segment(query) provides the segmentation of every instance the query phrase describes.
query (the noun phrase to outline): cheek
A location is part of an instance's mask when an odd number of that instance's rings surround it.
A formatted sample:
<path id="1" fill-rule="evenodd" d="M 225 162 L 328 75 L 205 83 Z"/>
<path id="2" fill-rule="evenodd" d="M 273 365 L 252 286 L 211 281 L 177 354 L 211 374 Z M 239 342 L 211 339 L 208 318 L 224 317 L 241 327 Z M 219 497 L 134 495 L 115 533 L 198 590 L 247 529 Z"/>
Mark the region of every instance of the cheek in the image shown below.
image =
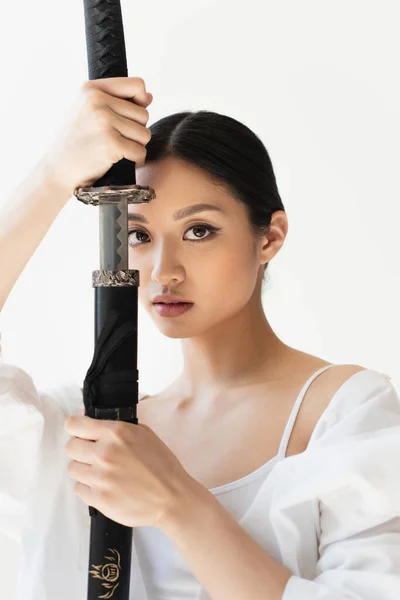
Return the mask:
<path id="1" fill-rule="evenodd" d="M 151 279 L 152 265 L 149 256 L 141 256 L 139 252 L 136 252 L 131 249 L 129 250 L 128 261 L 129 269 L 138 270 L 139 272 L 139 297 L 143 291 L 143 287 L 145 287 L 145 283 Z"/>
<path id="2" fill-rule="evenodd" d="M 228 244 L 221 254 L 214 257 L 214 262 L 218 264 L 218 268 L 224 273 L 226 278 L 237 278 L 239 279 L 246 278 L 246 274 L 251 274 L 255 269 L 255 262 L 256 258 L 253 249 L 242 240 L 242 243 L 235 243 L 234 239 L 232 243 Z"/>
<path id="3" fill-rule="evenodd" d="M 204 288 L 209 291 L 208 297 L 214 304 L 216 298 L 224 299 L 224 306 L 245 302 L 252 296 L 257 279 L 257 269 L 256 258 L 251 249 L 242 245 L 240 248 L 236 247 L 220 253 L 215 253 L 212 260 L 208 262 L 208 268 L 201 270 L 201 274 L 197 274 L 204 283 Z"/>

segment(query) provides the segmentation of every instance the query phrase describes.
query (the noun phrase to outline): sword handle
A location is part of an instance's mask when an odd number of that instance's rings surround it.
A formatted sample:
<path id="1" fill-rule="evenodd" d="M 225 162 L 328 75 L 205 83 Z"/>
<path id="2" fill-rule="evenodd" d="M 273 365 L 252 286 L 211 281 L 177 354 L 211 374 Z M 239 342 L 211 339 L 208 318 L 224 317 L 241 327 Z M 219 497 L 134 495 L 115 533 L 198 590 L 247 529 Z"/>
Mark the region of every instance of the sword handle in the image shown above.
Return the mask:
<path id="1" fill-rule="evenodd" d="M 114 77 L 127 77 L 128 73 L 122 15 L 120 0 L 84 0 L 85 27 L 89 80 Z M 99 179 L 91 187 L 118 186 L 136 184 L 135 162 L 123 158 L 113 166 Z M 106 26 L 103 25 L 106 20 Z"/>

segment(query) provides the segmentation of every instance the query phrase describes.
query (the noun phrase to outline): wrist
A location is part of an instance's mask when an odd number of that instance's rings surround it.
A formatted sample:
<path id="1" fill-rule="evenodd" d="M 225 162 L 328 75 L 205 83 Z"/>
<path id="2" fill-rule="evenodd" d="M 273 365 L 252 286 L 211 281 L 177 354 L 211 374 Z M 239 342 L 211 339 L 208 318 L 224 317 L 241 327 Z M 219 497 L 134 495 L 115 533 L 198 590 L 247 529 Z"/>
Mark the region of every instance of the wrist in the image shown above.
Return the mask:
<path id="1" fill-rule="evenodd" d="M 46 156 L 43 156 L 39 162 L 35 170 L 42 183 L 46 184 L 47 187 L 54 190 L 55 196 L 61 204 L 66 204 L 73 194 L 75 190 L 75 186 L 63 180 L 53 168 L 51 163 Z"/>
<path id="2" fill-rule="evenodd" d="M 199 522 L 203 520 L 209 512 L 215 502 L 218 502 L 208 489 L 195 479 L 188 475 L 188 479 L 179 492 L 172 498 L 168 508 L 165 512 L 160 528 L 172 539 L 177 539 L 181 537 L 183 531 L 195 520 Z"/>

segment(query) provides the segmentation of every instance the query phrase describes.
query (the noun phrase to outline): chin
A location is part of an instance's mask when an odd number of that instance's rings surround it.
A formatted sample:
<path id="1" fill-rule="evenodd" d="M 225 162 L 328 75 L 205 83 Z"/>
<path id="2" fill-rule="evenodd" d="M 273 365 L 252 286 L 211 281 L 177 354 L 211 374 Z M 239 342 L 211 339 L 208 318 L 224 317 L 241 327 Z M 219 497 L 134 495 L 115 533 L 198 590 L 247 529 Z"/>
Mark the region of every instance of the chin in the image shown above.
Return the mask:
<path id="1" fill-rule="evenodd" d="M 184 339 L 194 337 L 191 335 L 184 335 L 180 334 L 177 332 L 167 332 L 160 329 L 159 328 L 160 333 L 165 337 L 169 338 L 170 339 Z"/>
<path id="2" fill-rule="evenodd" d="M 161 322 L 159 321 L 164 317 L 152 318 L 153 322 L 162 335 L 171 339 L 185 339 L 198 337 L 203 335 L 212 330 L 215 324 L 216 323 L 205 320 L 200 323 L 198 319 L 196 323 L 183 322 L 173 318 L 166 319 Z"/>
<path id="3" fill-rule="evenodd" d="M 153 322 L 161 334 L 165 336 L 172 339 L 182 339 L 194 337 L 196 335 L 198 335 L 197 331 L 194 331 L 194 328 L 187 323 L 186 324 L 177 322 L 177 319 L 166 319 L 161 322 L 160 321 L 163 317 L 156 318 L 152 317 Z"/>

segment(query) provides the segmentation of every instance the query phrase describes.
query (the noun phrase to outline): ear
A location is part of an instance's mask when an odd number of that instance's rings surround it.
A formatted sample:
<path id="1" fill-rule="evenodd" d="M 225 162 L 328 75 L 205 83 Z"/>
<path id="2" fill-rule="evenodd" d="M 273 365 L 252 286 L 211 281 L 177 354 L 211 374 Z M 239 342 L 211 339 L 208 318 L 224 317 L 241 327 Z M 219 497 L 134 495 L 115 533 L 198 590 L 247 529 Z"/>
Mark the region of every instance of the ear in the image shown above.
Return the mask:
<path id="1" fill-rule="evenodd" d="M 260 253 L 260 264 L 264 264 L 270 261 L 278 253 L 284 242 L 288 231 L 288 220 L 285 211 L 279 210 L 273 213 L 271 217 L 271 222 L 267 233 L 260 241 L 259 251 Z"/>

